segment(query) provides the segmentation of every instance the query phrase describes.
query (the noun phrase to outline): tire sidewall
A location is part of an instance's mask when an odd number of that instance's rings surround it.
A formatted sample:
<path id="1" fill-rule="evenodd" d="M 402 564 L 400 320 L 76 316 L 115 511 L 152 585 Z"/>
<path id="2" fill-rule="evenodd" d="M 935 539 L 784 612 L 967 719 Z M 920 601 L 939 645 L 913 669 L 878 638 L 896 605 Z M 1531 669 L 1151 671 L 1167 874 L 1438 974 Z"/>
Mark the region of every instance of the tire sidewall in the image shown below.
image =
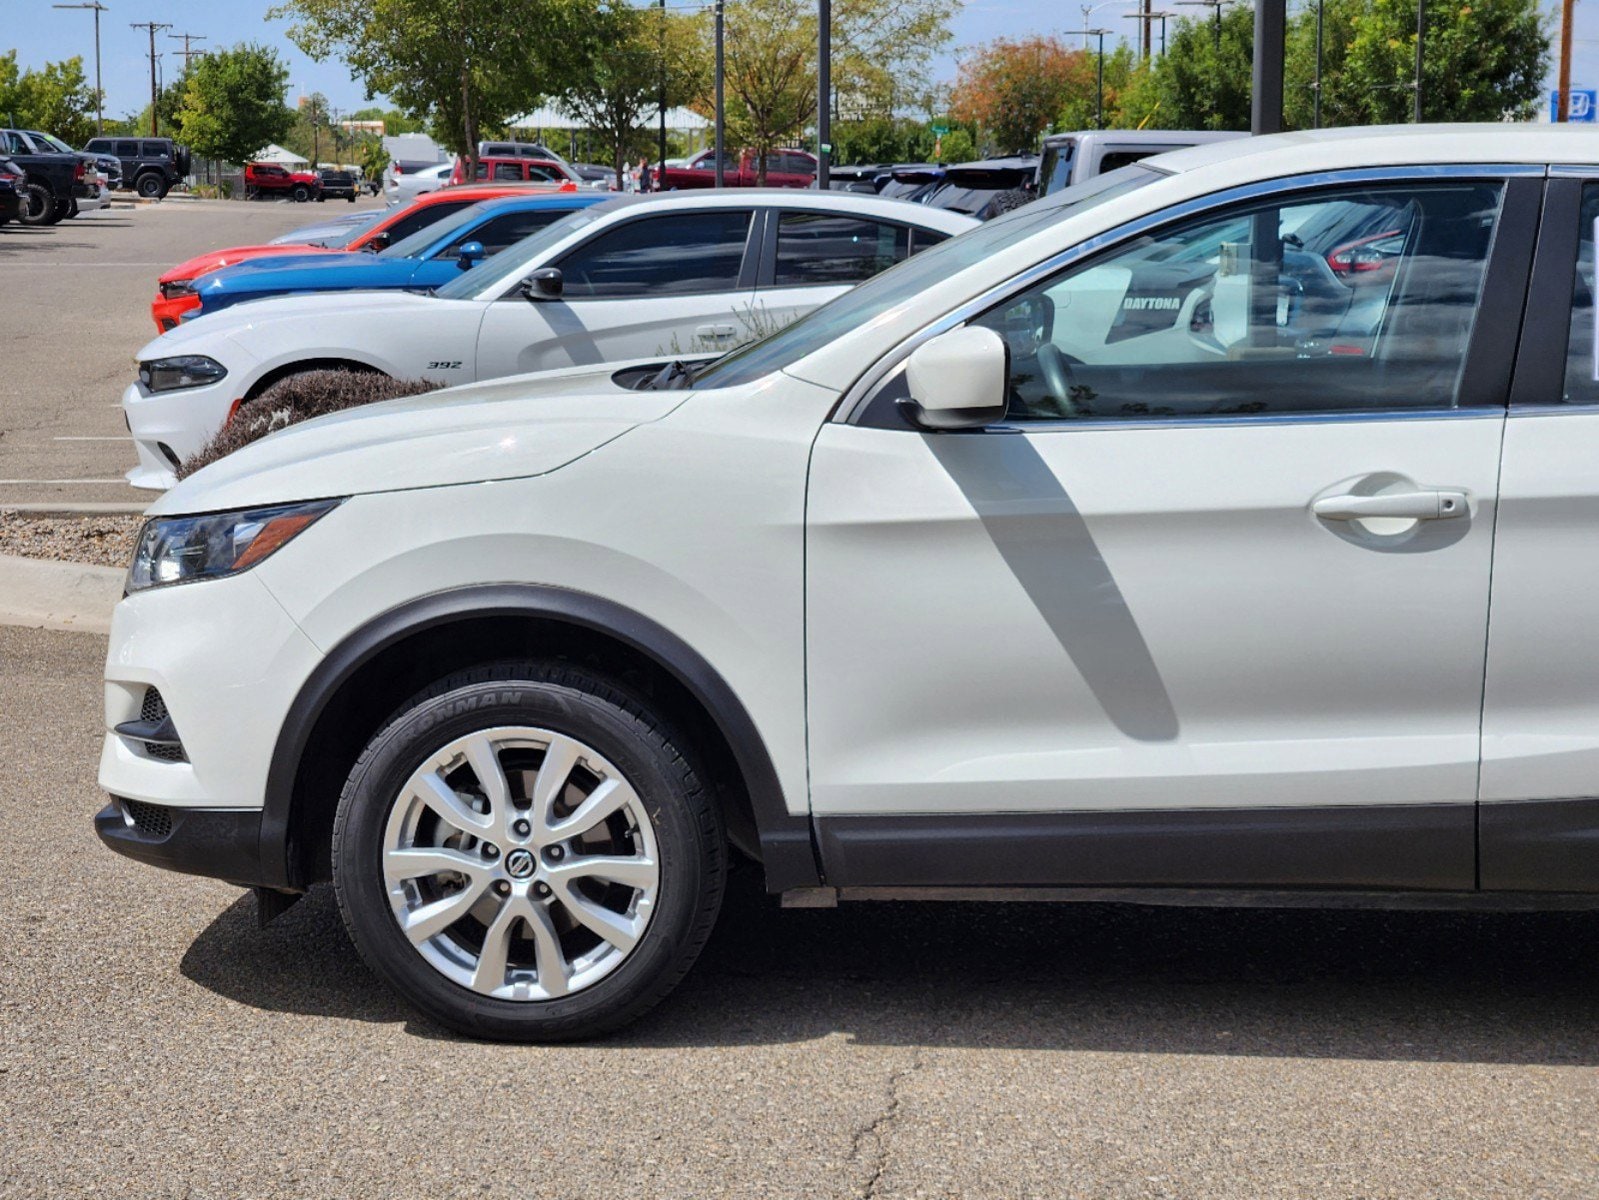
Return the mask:
<path id="1" fill-rule="evenodd" d="M 136 182 L 136 190 L 139 195 L 147 199 L 161 199 L 164 195 L 165 189 L 159 177 L 151 173 L 147 173 L 139 178 Z"/>
<path id="2" fill-rule="evenodd" d="M 709 840 L 660 748 L 652 745 L 642 725 L 621 707 L 566 684 L 527 679 L 468 684 L 418 703 L 385 730 L 352 774 L 340 804 L 334 843 L 334 880 L 352 937 L 371 967 L 412 1003 L 440 1023 L 473 1035 L 513 1040 L 559 1040 L 616 1027 L 653 1004 L 688 967 L 680 961 L 686 939 L 704 905 L 706 887 L 720 891 L 723 864 L 719 837 Z M 428 964 L 400 930 L 382 880 L 382 837 L 401 788 L 423 761 L 455 739 L 478 730 L 508 725 L 529 725 L 574 737 L 610 760 L 641 798 L 652 824 L 660 870 L 657 898 L 646 933 L 624 962 L 582 992 L 551 1001 L 519 1002 L 489 998 L 448 980 Z"/>
<path id="3" fill-rule="evenodd" d="M 23 225 L 36 226 L 51 224 L 55 205 L 53 192 L 45 185 L 37 182 L 24 182 L 20 190 L 25 194 L 25 202 L 19 214 L 19 220 Z"/>

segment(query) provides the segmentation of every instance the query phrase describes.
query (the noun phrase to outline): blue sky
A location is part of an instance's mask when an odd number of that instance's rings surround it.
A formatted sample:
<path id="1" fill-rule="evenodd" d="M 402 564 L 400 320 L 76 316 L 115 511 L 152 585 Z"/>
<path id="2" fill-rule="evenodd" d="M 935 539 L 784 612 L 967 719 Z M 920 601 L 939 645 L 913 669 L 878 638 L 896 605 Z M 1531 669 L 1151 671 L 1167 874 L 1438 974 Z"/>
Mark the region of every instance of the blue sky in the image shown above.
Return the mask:
<path id="1" fill-rule="evenodd" d="M 247 40 L 263 41 L 275 46 L 288 65 L 295 93 L 320 90 L 336 109 L 348 111 L 366 104 L 362 87 L 338 62 L 314 63 L 287 40 L 284 22 L 264 19 L 273 0 L 112 0 L 102 18 L 102 64 L 108 116 L 138 111 L 148 101 L 148 34 L 129 28 L 130 21 L 170 22 L 175 28 L 157 33 L 157 48 L 164 73 L 180 67 L 182 43 L 171 39 L 170 34 L 187 32 L 207 38 L 195 46 L 210 48 Z M 0 27 L 0 49 L 16 48 L 25 67 L 82 53 L 92 79 L 93 23 L 90 11 L 51 9 L 49 0 L 2 0 L 8 18 Z M 971 0 L 954 22 L 955 47 L 969 46 L 999 37 L 1066 31 L 1083 27 L 1079 1 L 1071 0 Z M 1573 86 L 1599 86 L 1599 12 L 1577 5 Z M 1135 0 L 1119 0 L 1096 11 L 1089 20 L 1108 28 L 1136 28 L 1122 14 L 1134 11 Z M 939 62 L 939 75 L 952 80 L 956 69 L 953 55 Z M 675 8 L 683 0 L 668 0 Z M 26 10 L 26 20 L 15 19 Z"/>

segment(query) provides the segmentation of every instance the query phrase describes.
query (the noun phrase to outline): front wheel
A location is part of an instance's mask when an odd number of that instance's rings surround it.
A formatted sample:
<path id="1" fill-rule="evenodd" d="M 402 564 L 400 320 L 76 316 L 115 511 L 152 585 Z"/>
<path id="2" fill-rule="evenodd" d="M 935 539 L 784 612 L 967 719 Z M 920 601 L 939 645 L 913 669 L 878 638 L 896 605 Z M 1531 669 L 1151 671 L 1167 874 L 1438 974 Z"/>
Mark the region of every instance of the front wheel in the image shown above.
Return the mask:
<path id="1" fill-rule="evenodd" d="M 677 738 L 659 716 L 603 679 L 570 667 L 536 663 L 503 663 L 453 675 L 413 699 L 368 746 L 345 784 L 333 830 L 334 883 L 345 922 L 360 953 L 379 976 L 431 1018 L 466 1035 L 516 1041 L 559 1041 L 595 1036 L 630 1022 L 662 999 L 691 967 L 713 928 L 723 893 L 727 857 L 720 814 Z"/>
<path id="2" fill-rule="evenodd" d="M 310 197 L 309 189 L 302 185 L 296 185 L 292 190 L 291 195 L 294 202 L 301 203 L 306 202 Z"/>
<path id="3" fill-rule="evenodd" d="M 22 203 L 19 215 L 21 223 L 28 226 L 41 226 L 54 224 L 60 219 L 56 214 L 56 201 L 53 193 L 47 185 L 36 182 L 24 182 L 20 189 Z"/>

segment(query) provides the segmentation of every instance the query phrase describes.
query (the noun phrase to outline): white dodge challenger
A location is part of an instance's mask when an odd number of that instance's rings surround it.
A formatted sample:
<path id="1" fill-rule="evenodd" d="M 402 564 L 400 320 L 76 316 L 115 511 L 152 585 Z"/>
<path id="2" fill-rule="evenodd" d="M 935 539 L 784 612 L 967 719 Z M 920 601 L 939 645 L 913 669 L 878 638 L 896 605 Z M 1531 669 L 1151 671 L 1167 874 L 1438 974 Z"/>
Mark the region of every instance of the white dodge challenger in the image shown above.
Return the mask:
<path id="1" fill-rule="evenodd" d="M 450 385 L 535 371 L 644 357 L 715 353 L 778 328 L 891 265 L 978 224 L 969 216 L 852 193 L 743 189 L 619 198 L 564 218 L 429 294 L 383 292 L 285 296 L 244 304 L 192 320 L 148 343 L 138 354 L 138 377 L 124 392 L 123 403 L 139 460 L 126 477 L 134 486 L 164 490 L 175 482 L 175 468 L 204 445 L 233 415 L 274 383 L 300 372 L 342 366 Z"/>

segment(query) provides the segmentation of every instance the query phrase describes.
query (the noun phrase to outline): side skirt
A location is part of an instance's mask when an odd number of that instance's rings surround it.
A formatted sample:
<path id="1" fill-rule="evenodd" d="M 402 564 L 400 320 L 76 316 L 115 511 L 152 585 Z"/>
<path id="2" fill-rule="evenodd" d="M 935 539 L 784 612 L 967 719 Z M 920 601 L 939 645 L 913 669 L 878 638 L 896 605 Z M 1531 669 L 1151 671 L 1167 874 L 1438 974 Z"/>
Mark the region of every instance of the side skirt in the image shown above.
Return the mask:
<path id="1" fill-rule="evenodd" d="M 1299 909 L 1367 909 L 1421 911 L 1504 911 L 1599 910 L 1599 892 L 1581 893 L 1542 892 L 1273 890 L 1154 888 L 1080 888 L 862 887 L 795 889 L 780 894 L 783 908 L 834 908 L 840 903 L 867 901 L 890 902 L 974 902 L 1111 903 L 1147 906 Z"/>

